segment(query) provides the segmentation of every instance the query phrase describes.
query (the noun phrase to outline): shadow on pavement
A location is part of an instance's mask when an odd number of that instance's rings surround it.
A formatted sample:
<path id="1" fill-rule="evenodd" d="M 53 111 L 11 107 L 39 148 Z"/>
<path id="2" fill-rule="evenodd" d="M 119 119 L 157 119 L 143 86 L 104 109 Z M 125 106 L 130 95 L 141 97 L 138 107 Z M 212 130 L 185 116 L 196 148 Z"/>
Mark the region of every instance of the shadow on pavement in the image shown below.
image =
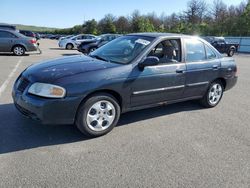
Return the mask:
<path id="1" fill-rule="evenodd" d="M 84 141 L 90 138 L 84 136 L 74 125 L 43 125 L 39 123 L 24 117 L 16 110 L 13 104 L 4 104 L 0 106 L 0 154 L 18 151 L 22 150 L 35 148 L 45 146 L 55 145 L 67 143 L 71 143 L 79 141 Z M 168 106 L 164 106 L 147 109 L 138 111 L 130 112 L 123 114 L 117 126 L 122 126 L 130 123 L 162 116 L 180 112 L 185 111 L 199 110 L 202 108 L 198 104 L 191 102 L 183 102 L 185 103 L 173 104 Z"/>
<path id="2" fill-rule="evenodd" d="M 67 49 L 61 48 L 57 47 L 59 48 L 48 48 L 51 50 L 64 50 L 65 51 Z"/>
<path id="3" fill-rule="evenodd" d="M 22 56 L 18 56 L 17 56 L 12 53 L 2 53 L 1 51 L 0 56 L 9 56 L 22 57 Z M 27 56 L 31 55 L 26 53 L 23 55 L 23 56 Z"/>
<path id="4" fill-rule="evenodd" d="M 62 54 L 62 56 L 69 56 L 80 55 L 82 54 L 76 53 L 68 53 L 66 54 Z"/>

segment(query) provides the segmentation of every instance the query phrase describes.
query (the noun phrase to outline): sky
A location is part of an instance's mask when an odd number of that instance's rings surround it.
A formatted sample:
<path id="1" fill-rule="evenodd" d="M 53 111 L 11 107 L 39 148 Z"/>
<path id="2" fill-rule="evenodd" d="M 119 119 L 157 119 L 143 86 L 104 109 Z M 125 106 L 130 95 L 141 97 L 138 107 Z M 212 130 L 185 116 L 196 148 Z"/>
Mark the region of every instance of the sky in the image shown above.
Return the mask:
<path id="1" fill-rule="evenodd" d="M 105 14 L 111 13 L 115 16 L 121 16 L 119 15 L 127 16 L 131 14 L 136 9 L 140 11 L 140 13 L 145 14 L 155 12 L 159 17 L 163 12 L 165 15 L 169 15 L 174 12 L 178 13 L 179 12 L 185 10 L 188 0 L 21 0 L 0 0 L 0 23 L 21 24 L 29 25 L 53 27 L 60 28 L 66 28 L 71 27 L 75 25 L 82 24 L 86 20 L 93 19 L 99 20 L 104 17 Z M 242 0 L 223 0 L 224 3 L 228 5 L 238 5 Z M 212 3 L 214 0 L 206 0 L 207 3 Z"/>

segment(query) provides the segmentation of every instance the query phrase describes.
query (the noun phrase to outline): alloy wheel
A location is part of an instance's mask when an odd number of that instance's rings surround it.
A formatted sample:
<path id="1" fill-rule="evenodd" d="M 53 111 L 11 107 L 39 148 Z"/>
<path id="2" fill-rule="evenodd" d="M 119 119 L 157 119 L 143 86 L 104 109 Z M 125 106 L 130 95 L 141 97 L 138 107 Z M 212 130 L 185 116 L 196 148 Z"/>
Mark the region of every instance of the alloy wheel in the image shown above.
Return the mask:
<path id="1" fill-rule="evenodd" d="M 89 108 L 87 115 L 86 122 L 87 120 L 87 125 L 91 130 L 96 131 L 101 131 L 105 130 L 110 127 L 114 120 L 116 115 L 116 110 L 113 104 L 110 102 L 106 100 L 102 100 L 95 103 Z"/>

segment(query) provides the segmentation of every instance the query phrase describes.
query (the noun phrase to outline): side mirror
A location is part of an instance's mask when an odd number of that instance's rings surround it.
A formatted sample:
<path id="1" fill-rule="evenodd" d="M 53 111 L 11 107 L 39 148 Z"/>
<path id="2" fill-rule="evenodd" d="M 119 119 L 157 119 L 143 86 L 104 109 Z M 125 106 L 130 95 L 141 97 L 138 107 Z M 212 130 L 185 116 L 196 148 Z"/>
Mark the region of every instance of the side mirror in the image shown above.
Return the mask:
<path id="1" fill-rule="evenodd" d="M 158 57 L 152 56 L 148 56 L 146 59 L 138 64 L 139 69 L 142 70 L 146 67 L 149 66 L 153 66 L 158 65 L 160 60 L 159 59 Z"/>

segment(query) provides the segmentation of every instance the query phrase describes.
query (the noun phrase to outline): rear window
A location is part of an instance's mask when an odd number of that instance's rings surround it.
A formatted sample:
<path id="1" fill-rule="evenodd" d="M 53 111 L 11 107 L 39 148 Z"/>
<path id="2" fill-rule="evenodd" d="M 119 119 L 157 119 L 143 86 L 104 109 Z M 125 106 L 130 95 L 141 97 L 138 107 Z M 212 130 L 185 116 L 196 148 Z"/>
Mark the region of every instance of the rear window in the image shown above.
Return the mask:
<path id="1" fill-rule="evenodd" d="M 17 37 L 13 34 L 9 32 L 5 31 L 0 31 L 0 38 L 15 38 Z"/>
<path id="2" fill-rule="evenodd" d="M 206 59 L 206 55 L 204 45 L 202 42 L 196 39 L 185 39 L 186 53 L 186 60 L 187 62 L 191 62 L 202 61 Z"/>

